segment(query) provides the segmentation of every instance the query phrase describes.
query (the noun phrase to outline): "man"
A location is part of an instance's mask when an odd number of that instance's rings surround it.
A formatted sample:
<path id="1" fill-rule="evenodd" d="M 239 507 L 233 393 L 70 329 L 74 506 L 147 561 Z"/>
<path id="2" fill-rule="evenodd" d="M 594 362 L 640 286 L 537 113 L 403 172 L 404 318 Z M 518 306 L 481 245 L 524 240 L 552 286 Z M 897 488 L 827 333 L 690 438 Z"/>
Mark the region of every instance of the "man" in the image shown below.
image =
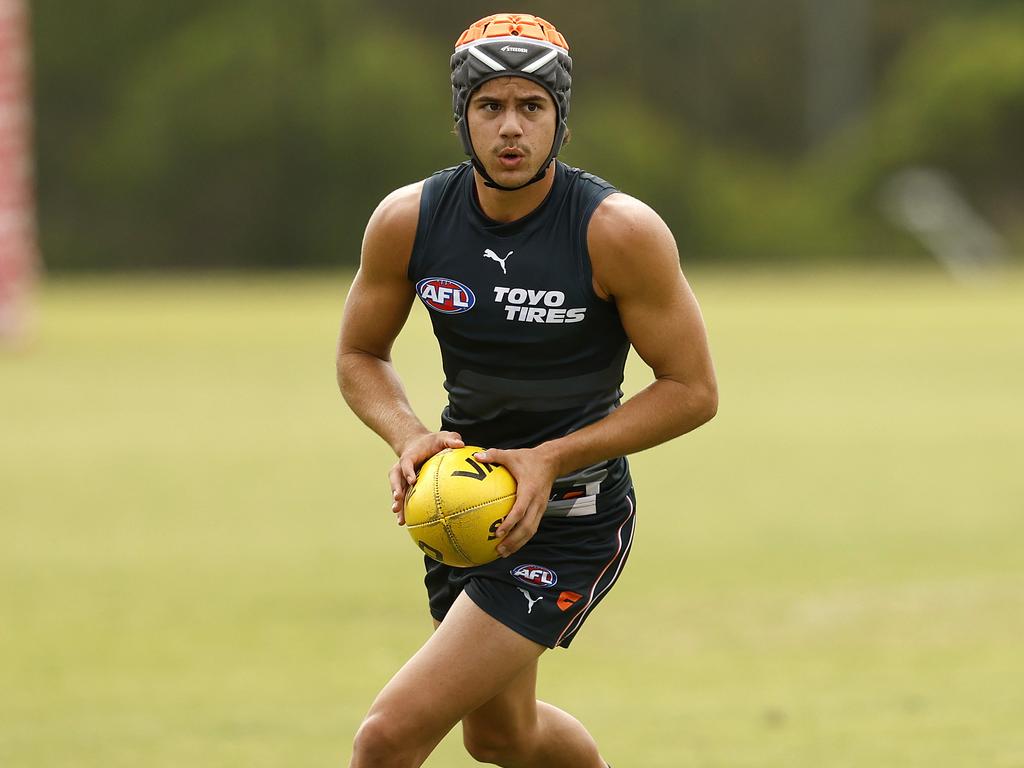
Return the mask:
<path id="1" fill-rule="evenodd" d="M 449 730 L 461 720 L 466 748 L 476 760 L 513 768 L 606 768 L 595 742 L 577 719 L 535 697 L 537 661 L 545 649 L 568 644 L 620 573 L 632 541 L 636 506 L 625 455 L 667 441 L 708 421 L 717 409 L 716 385 L 700 310 L 681 272 L 673 235 L 651 209 L 600 179 L 555 161 L 567 131 L 571 62 L 564 38 L 547 22 L 534 16 L 501 14 L 480 20 L 461 35 L 451 62 L 456 127 L 472 160 L 388 195 L 368 221 L 359 270 L 346 303 L 338 350 L 339 386 L 355 414 L 391 445 L 399 459 L 390 472 L 394 511 L 403 524 L 403 501 L 421 463 L 440 450 L 465 444 L 486 446 L 479 459 L 507 466 L 518 482 L 516 503 L 498 530 L 500 559 L 487 565 L 461 570 L 427 559 L 426 583 L 436 632 L 380 692 L 356 736 L 351 768 L 420 766 Z M 441 348 L 449 400 L 439 432 L 431 431 L 414 415 L 390 360 L 390 350 L 417 294 L 428 310 Z M 623 363 L 630 344 L 652 369 L 655 381 L 620 406 Z M 522 579 L 522 564 L 544 568 L 546 585 Z"/>

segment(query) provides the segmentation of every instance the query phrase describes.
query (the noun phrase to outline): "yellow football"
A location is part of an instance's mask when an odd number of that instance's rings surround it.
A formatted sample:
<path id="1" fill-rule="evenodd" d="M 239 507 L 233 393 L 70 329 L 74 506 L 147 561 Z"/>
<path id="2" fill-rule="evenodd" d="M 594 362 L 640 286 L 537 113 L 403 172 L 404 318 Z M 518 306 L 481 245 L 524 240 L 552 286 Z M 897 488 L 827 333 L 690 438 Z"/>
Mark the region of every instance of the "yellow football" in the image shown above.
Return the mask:
<path id="1" fill-rule="evenodd" d="M 447 565 L 466 567 L 485 564 L 498 558 L 496 530 L 515 503 L 516 483 L 510 472 L 502 466 L 478 461 L 472 454 L 484 450 L 479 447 L 467 446 L 459 449 L 446 449 L 427 460 L 420 469 L 416 483 L 409 489 L 405 502 L 405 520 L 408 531 L 420 549 L 428 556 Z"/>

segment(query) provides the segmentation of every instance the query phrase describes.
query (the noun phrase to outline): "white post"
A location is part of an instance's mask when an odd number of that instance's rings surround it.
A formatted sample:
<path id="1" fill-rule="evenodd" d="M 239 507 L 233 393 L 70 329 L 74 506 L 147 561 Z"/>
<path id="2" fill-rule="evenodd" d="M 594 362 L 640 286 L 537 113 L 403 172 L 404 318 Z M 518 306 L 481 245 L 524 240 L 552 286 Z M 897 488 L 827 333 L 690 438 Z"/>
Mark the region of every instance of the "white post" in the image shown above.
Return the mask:
<path id="1" fill-rule="evenodd" d="M 30 108 L 28 10 L 26 0 L 0 0 L 0 344 L 17 342 L 24 338 L 28 331 L 30 293 L 37 264 L 30 136 L 31 132 L 31 112 Z"/>

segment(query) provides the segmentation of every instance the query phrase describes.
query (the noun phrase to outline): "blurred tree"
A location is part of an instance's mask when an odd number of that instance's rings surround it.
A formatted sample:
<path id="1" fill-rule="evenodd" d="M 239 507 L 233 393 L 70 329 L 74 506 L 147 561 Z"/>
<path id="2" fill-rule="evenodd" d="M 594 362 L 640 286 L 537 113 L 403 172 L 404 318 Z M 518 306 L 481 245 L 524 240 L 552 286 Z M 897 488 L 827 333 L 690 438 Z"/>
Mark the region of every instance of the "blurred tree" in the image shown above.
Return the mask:
<path id="1" fill-rule="evenodd" d="M 385 192 L 464 159 L 451 127 L 447 61 L 457 33 L 493 7 L 474 0 L 425 10 L 410 0 L 300 0 L 285 4 L 269 0 L 96 0 L 85 5 L 35 0 L 37 138 L 41 245 L 51 267 L 282 266 L 353 263 L 368 213 Z M 891 0 L 872 3 L 867 17 L 870 87 L 879 96 L 862 119 L 820 146 L 810 146 L 805 128 L 807 69 L 803 22 L 808 0 L 654 0 L 628 9 L 573 0 L 537 0 L 531 8 L 567 32 L 576 65 L 572 115 L 574 139 L 563 156 L 652 203 L 675 229 L 687 254 L 704 257 L 801 257 L 908 249 L 908 243 L 881 223 L 872 195 L 890 169 L 912 162 L 933 162 L 958 174 L 999 221 L 1013 222 L 1020 206 L 1020 21 L 1020 0 Z"/>
<path id="2" fill-rule="evenodd" d="M 100 135 L 110 120 L 110 113 L 120 79 L 131 70 L 139 56 L 205 5 L 201 0 L 183 0 L 177 3 L 138 4 L 127 0 L 108 0 L 86 4 L 36 0 L 32 1 L 34 48 L 36 159 L 41 243 L 46 261 L 53 266 L 86 265 L 107 266 L 118 261 L 106 239 L 115 222 L 110 221 L 109 207 L 117 215 L 117 205 L 108 199 L 114 192 L 89 175 L 89 167 Z"/>
<path id="3" fill-rule="evenodd" d="M 365 220 L 374 199 L 395 184 L 429 172 L 440 158 L 416 161 L 438 143 L 425 141 L 427 130 L 409 131 L 409 126 L 432 119 L 434 134 L 447 131 L 447 107 L 426 96 L 430 90 L 418 82 L 425 57 L 417 40 L 364 27 L 353 38 L 344 3 L 307 2 L 302 10 L 272 2 L 215 2 L 178 7 L 159 25 L 139 22 L 133 5 L 108 1 L 107 10 L 123 24 L 123 39 L 95 17 L 76 19 L 44 17 L 38 79 L 41 83 L 40 128 L 44 245 L 52 265 L 117 267 L 271 265 L 350 262 L 360 239 L 352 224 Z M 66 50 L 58 36 L 77 25 L 97 25 L 109 38 L 77 35 Z"/>
<path id="4" fill-rule="evenodd" d="M 933 24 L 918 37 L 895 68 L 882 100 L 876 132 L 882 168 L 911 163 L 939 165 L 954 173 L 979 197 L 996 198 L 1024 193 L 1024 5 L 1018 4 L 978 15 L 956 16 Z M 1016 207 L 1023 216 L 1024 208 Z"/>
<path id="5" fill-rule="evenodd" d="M 859 117 L 867 106 L 868 96 L 868 0 L 809 0 L 805 4 L 804 36 L 806 43 L 806 87 L 805 110 L 807 117 L 807 137 L 813 146 L 827 139 L 851 120 Z"/>
<path id="6" fill-rule="evenodd" d="M 860 236 L 859 247 L 865 251 L 878 250 L 883 243 L 897 247 L 904 242 L 879 215 L 879 191 L 893 174 L 910 167 L 923 166 L 941 170 L 961 185 L 971 204 L 1013 243 L 1024 244 L 1024 120 L 1024 6 L 994 2 L 980 13 L 963 9 L 924 26 L 901 51 L 881 85 L 874 109 L 863 122 L 806 163 L 812 186 L 847 216 L 845 227 Z"/>

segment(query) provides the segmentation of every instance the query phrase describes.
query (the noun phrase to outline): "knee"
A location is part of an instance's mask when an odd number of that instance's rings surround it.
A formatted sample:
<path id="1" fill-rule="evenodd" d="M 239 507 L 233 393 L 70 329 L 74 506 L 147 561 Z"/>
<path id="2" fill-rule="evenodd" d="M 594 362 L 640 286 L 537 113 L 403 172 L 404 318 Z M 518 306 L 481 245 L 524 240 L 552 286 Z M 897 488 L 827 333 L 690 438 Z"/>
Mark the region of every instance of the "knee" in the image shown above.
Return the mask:
<path id="1" fill-rule="evenodd" d="M 529 752 L 529 734 L 518 729 L 484 726 L 464 727 L 463 738 L 465 749 L 473 759 L 481 763 L 502 765 L 509 762 L 520 762 Z"/>
<path id="2" fill-rule="evenodd" d="M 386 766 L 401 765 L 410 746 L 406 737 L 391 719 L 375 714 L 370 714 L 363 721 L 356 734 L 353 747 L 354 764 L 361 766 Z"/>

